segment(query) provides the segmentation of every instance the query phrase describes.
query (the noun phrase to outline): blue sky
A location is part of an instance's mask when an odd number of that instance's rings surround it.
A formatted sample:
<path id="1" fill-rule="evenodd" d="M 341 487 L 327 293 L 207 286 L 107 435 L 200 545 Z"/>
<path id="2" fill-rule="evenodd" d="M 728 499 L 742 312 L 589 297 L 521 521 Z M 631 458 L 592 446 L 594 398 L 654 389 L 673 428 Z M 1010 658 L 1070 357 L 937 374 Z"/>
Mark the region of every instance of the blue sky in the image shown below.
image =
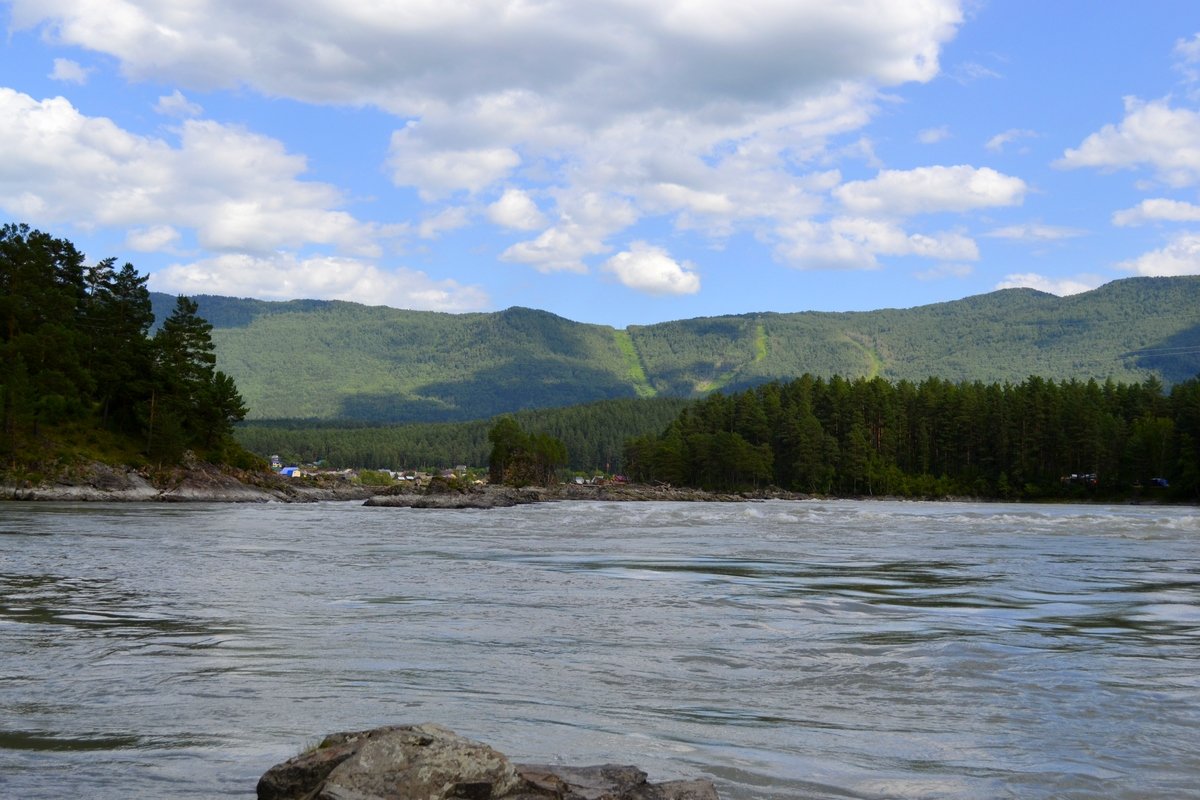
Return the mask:
<path id="1" fill-rule="evenodd" d="M 284 3 L 243 0 L 0 0 L 5 36 L 0 58 L 0 216 L 73 240 L 93 261 L 112 255 L 149 273 L 152 290 L 281 299 L 337 298 L 377 305 L 460 312 L 530 305 L 576 320 L 619 326 L 721 314 L 911 307 L 1019 285 L 1066 295 L 1135 275 L 1200 274 L 1200 9 L 1196 2 L 1025 2 L 743 0 L 739 2 L 336 0 Z"/>

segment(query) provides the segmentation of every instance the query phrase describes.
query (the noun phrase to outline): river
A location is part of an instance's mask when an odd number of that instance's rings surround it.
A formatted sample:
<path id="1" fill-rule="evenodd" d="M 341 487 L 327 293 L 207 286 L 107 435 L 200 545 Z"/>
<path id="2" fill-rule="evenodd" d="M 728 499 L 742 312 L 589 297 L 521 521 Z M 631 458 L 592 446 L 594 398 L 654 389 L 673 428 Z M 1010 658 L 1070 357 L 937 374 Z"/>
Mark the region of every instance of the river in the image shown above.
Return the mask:
<path id="1" fill-rule="evenodd" d="M 368 508 L 346 502 L 300 505 L 0 504 L 0 796 L 18 798 L 250 798 L 259 774 L 332 731 L 431 720 L 528 762 L 637 763 L 656 780 L 708 776 L 726 800 L 778 798 L 1200 798 L 1200 509 L 1166 507 L 778 501 L 759 503 L 555 503 L 486 511 Z"/>

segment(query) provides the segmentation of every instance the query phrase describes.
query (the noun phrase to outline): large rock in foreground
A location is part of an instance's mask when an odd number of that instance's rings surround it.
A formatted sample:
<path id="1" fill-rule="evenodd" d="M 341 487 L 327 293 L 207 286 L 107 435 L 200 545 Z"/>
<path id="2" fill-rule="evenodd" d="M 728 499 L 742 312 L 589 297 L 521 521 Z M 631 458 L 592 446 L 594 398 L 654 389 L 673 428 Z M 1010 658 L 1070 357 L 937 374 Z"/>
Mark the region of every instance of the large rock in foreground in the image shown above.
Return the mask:
<path id="1" fill-rule="evenodd" d="M 719 800 L 714 785 L 704 780 L 647 783 L 646 774 L 635 767 L 609 765 L 590 767 L 514 764 L 494 749 L 460 736 L 441 726 L 428 723 L 417 725 L 391 726 L 355 733 L 337 733 L 326 738 L 317 748 L 273 767 L 260 779 L 257 789 L 258 800 Z"/>

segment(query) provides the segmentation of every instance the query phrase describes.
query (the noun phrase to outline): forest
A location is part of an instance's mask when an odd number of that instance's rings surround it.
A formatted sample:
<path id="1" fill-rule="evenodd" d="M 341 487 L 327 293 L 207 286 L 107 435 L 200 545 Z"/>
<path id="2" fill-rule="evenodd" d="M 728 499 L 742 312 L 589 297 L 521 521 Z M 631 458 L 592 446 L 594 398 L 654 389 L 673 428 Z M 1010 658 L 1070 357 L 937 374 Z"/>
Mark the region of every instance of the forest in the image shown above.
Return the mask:
<path id="1" fill-rule="evenodd" d="M 152 336 L 154 317 L 145 278 L 129 262 L 120 267 L 110 258 L 89 266 L 72 243 L 22 225 L 6 224 L 0 231 L 0 470 L 40 475 L 82 457 L 113 463 L 177 464 L 189 451 L 204 460 L 248 466 L 260 463 L 231 437 L 234 424 L 245 417 L 247 409 L 232 378 L 217 368 L 210 324 L 198 315 L 196 303 L 182 296 Z"/>
<path id="2" fill-rule="evenodd" d="M 625 468 L 632 479 L 717 490 L 741 490 L 774 486 L 793 491 L 818 494 L 923 497 L 961 496 L 1018 499 L 1148 496 L 1193 501 L 1200 498 L 1200 378 L 1175 384 L 1168 393 L 1157 379 L 1126 383 L 1028 378 L 1019 383 L 950 382 L 936 377 L 917 382 L 804 376 L 790 382 L 772 382 L 735 394 L 714 394 L 687 407 L 659 434 L 636 437 L 625 446 Z"/>
<path id="3" fill-rule="evenodd" d="M 491 446 L 488 436 L 492 421 L 486 420 L 452 423 L 415 423 L 387 426 L 311 421 L 248 421 L 235 428 L 235 435 L 245 448 L 264 456 L 279 455 L 284 462 L 295 464 L 321 462 L 332 468 L 359 467 L 396 470 L 442 468 L 461 463 L 474 466 L 487 465 Z M 510 415 L 525 431 L 552 436 L 564 443 L 567 453 L 566 468 L 573 472 L 619 472 L 625 443 L 628 439 L 663 430 L 690 401 L 677 398 L 624 398 L 561 408 L 520 411 Z"/>

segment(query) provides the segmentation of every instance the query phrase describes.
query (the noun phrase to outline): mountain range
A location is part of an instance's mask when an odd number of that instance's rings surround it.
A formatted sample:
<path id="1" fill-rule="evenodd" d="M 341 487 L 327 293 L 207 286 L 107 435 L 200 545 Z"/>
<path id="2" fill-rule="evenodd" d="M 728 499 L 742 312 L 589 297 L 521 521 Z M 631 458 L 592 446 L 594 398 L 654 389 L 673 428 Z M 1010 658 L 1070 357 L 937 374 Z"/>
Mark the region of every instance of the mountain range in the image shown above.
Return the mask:
<path id="1" fill-rule="evenodd" d="M 1200 375 L 1200 276 L 1120 279 L 1083 294 L 1061 297 L 1028 289 L 1008 289 L 939 304 L 864 312 L 755 313 L 674 321 L 624 328 L 574 322 L 547 312 L 517 307 L 498 312 L 457 314 L 404 310 L 339 301 L 297 300 L 281 302 L 198 295 L 199 313 L 212 323 L 219 368 L 234 378 L 250 410 L 250 419 L 333 419 L 372 422 L 450 421 L 482 418 L 523 409 L 557 407 L 621 397 L 698 397 L 715 390 L 733 390 L 808 373 L 918 381 L 933 376 L 953 381 L 1016 382 L 1030 376 L 1143 382 L 1151 376 L 1168 385 Z M 152 301 L 159 321 L 169 314 L 175 297 L 153 292 Z"/>

